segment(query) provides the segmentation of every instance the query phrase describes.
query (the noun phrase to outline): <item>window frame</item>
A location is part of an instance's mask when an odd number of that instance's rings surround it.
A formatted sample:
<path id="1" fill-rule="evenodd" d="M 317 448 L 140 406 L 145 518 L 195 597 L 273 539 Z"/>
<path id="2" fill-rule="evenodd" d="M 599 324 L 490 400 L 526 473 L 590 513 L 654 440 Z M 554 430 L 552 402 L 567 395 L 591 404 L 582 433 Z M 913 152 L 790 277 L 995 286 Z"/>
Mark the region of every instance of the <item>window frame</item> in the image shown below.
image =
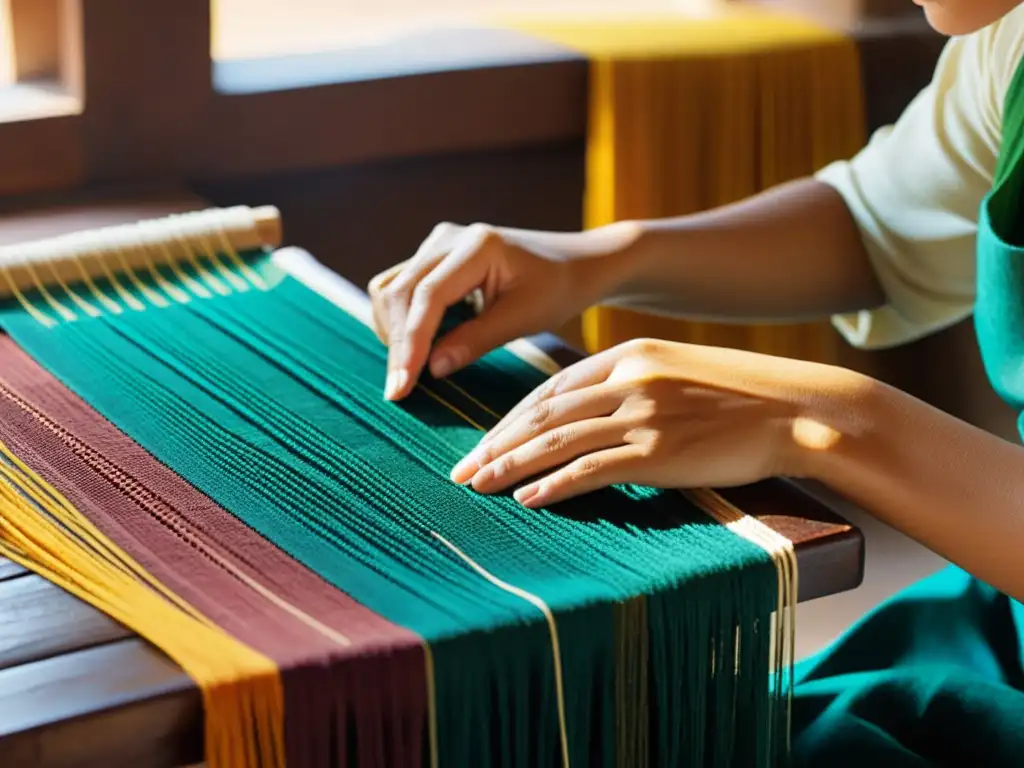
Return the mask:
<path id="1" fill-rule="evenodd" d="M 0 88 L 0 195 L 20 195 L 114 182 L 160 179 L 171 183 L 347 165 L 409 157 L 526 146 L 582 139 L 586 128 L 588 63 L 579 53 L 511 31 L 476 29 L 439 30 L 372 48 L 250 60 L 212 61 L 210 0 L 10 0 L 20 89 L 31 88 L 41 104 L 36 115 L 13 116 Z M 895 34 L 882 23 L 865 24 L 865 12 L 884 18 L 905 0 L 876 0 L 852 22 L 847 18 L 855 0 L 830 0 L 836 18 L 865 40 L 884 39 L 889 52 L 925 34 L 925 23 L 907 24 L 904 13 Z M 795 9 L 806 0 L 746 0 Z"/>

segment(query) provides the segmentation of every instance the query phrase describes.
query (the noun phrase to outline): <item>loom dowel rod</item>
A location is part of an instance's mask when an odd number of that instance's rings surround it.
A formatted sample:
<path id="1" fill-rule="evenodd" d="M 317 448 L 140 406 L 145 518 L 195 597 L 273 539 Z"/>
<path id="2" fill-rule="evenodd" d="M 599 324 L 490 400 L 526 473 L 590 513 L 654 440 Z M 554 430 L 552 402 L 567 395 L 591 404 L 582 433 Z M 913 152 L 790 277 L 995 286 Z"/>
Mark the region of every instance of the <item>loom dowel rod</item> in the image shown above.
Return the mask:
<path id="1" fill-rule="evenodd" d="M 72 234 L 0 248 L 0 300 L 12 299 L 16 290 L 27 293 L 43 285 L 50 288 L 80 283 L 85 275 L 94 280 L 134 271 L 144 275 L 154 265 L 189 262 L 193 258 L 206 256 L 209 250 L 223 252 L 225 240 L 236 253 L 281 246 L 283 234 L 279 211 L 271 205 L 252 208 L 240 206 L 226 209 L 214 209 L 170 216 Z"/>

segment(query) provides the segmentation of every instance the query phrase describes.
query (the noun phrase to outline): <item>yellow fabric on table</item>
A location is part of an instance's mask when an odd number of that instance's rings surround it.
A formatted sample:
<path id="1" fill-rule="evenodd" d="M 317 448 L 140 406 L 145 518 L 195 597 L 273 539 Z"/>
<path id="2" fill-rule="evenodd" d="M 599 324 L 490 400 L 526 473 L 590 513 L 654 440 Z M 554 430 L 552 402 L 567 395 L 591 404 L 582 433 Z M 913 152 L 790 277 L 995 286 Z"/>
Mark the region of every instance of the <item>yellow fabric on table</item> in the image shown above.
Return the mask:
<path id="1" fill-rule="evenodd" d="M 682 215 L 733 202 L 780 183 L 807 175 L 828 163 L 854 153 L 865 143 L 860 64 L 856 44 L 841 34 L 801 19 L 757 9 L 711 4 L 702 14 L 506 20 L 505 26 L 576 49 L 591 60 L 591 69 L 584 226 L 595 227 L 617 220 Z M 650 336 L 833 362 L 840 340 L 827 322 L 796 325 L 744 326 L 687 322 L 611 308 L 594 308 L 584 315 L 583 333 L 588 350 L 594 352 L 635 337 Z"/>

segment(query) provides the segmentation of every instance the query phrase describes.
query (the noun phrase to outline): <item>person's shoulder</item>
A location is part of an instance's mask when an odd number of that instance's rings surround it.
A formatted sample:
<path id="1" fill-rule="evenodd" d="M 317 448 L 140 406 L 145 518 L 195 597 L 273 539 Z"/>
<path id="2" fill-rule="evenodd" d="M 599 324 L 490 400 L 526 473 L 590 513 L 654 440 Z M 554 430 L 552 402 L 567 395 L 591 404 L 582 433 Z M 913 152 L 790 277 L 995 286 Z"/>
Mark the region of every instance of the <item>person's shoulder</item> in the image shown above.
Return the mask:
<path id="1" fill-rule="evenodd" d="M 1008 90 L 1016 72 L 1024 60 L 1024 3 L 1001 19 L 977 34 L 979 47 L 995 92 L 1001 96 Z"/>

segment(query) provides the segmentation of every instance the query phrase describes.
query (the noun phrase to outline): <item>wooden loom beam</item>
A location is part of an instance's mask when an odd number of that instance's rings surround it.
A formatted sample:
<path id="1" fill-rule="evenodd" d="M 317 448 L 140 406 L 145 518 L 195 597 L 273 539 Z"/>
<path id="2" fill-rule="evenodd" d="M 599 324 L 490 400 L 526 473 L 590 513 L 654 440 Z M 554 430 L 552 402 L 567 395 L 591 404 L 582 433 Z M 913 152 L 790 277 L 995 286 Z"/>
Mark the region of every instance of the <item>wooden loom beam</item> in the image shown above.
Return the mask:
<path id="1" fill-rule="evenodd" d="M 44 285 L 51 287 L 79 283 L 83 278 L 102 279 L 107 275 L 133 270 L 143 274 L 153 265 L 187 261 L 194 255 L 202 255 L 206 247 L 222 245 L 206 233 L 191 236 L 182 225 L 181 234 L 166 248 L 155 248 L 145 240 L 133 222 L 112 228 L 106 237 L 123 243 L 123 247 L 112 248 L 101 245 L 92 251 L 78 249 L 77 245 L 70 246 L 58 236 L 28 243 L 21 249 L 17 244 L 0 249 L 0 300 L 9 299 Z M 236 252 L 277 247 L 281 244 L 283 234 L 279 211 L 271 205 L 248 209 L 252 226 L 239 229 L 222 229 L 218 232 Z M 172 232 L 177 229 L 176 222 L 189 220 L 187 215 L 173 214 L 167 217 L 150 222 L 155 228 L 163 226 Z M 43 261 L 36 257 L 47 252 L 59 254 Z"/>

